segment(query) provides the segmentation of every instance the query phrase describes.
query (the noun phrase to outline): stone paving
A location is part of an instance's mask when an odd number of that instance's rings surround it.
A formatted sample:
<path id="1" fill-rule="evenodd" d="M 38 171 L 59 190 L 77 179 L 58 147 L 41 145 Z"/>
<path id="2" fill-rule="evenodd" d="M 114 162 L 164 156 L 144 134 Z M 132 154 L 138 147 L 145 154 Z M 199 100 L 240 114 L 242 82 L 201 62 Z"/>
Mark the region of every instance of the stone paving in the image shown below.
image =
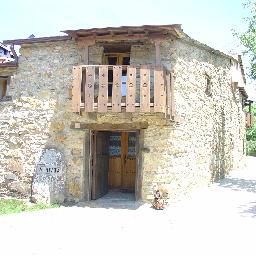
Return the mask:
<path id="1" fill-rule="evenodd" d="M 5 216 L 0 216 L 0 255 L 6 256 L 19 255 L 25 256 L 36 255 L 132 255 L 231 255 L 256 255 L 256 172 L 255 166 L 256 158 L 248 158 L 248 167 L 244 170 L 234 172 L 222 181 L 211 186 L 194 192 L 190 197 L 171 205 L 164 211 L 152 210 L 148 204 L 133 204 L 129 195 L 125 198 L 113 198 L 109 196 L 96 202 L 89 203 L 80 203 L 75 206 L 51 209 L 30 213 L 24 213 Z"/>

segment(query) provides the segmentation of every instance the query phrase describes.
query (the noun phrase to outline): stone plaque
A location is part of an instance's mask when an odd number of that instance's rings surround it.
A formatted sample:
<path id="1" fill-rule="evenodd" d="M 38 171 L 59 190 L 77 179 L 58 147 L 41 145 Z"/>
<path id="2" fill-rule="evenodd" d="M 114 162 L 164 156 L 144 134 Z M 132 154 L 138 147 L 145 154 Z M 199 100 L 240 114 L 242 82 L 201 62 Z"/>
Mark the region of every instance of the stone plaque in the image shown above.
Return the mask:
<path id="1" fill-rule="evenodd" d="M 65 165 L 63 153 L 58 150 L 54 148 L 48 148 L 43 151 L 38 163 L 37 162 L 35 173 L 33 178 L 32 187 L 32 200 L 37 202 L 50 203 L 60 202 L 60 203 L 64 201 L 65 183 Z"/>

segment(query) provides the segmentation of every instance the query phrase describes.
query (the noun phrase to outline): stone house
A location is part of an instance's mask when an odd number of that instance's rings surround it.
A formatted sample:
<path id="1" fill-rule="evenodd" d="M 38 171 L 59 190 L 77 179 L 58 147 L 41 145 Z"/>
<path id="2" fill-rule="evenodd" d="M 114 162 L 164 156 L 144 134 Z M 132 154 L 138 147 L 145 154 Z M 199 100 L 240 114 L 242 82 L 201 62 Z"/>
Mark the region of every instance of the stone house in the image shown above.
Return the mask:
<path id="1" fill-rule="evenodd" d="M 245 80 L 241 60 L 225 54 L 193 39 L 183 32 L 180 25 L 165 25 L 161 26 L 118 27 L 71 30 L 64 31 L 65 36 L 34 38 L 4 41 L 5 45 L 21 45 L 18 64 L 0 65 L 0 76 L 8 79 L 7 100 L 0 102 L 0 183 L 1 193 L 13 193 L 32 198 L 37 201 L 54 202 L 90 200 L 99 198 L 112 189 L 124 192 L 133 192 L 136 200 L 148 201 L 152 199 L 154 186 L 168 186 L 170 200 L 176 200 L 199 186 L 203 186 L 224 177 L 230 171 L 241 167 L 244 161 L 245 117 L 243 110 L 243 101 L 247 97 L 244 87 Z"/>

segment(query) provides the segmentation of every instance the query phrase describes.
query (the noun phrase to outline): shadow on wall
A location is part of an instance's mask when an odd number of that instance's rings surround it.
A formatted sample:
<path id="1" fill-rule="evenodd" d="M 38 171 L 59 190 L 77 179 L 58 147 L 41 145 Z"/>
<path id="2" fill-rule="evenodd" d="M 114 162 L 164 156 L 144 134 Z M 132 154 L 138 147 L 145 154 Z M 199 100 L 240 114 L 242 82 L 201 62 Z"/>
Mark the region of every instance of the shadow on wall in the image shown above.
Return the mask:
<path id="1" fill-rule="evenodd" d="M 211 181 L 214 182 L 224 178 L 226 173 L 224 162 L 225 158 L 225 147 L 224 149 L 225 143 L 225 114 L 222 106 L 221 110 L 220 123 L 214 122 L 213 131 L 214 135 L 213 137 L 212 154 L 212 158 L 210 166 L 211 177 Z"/>

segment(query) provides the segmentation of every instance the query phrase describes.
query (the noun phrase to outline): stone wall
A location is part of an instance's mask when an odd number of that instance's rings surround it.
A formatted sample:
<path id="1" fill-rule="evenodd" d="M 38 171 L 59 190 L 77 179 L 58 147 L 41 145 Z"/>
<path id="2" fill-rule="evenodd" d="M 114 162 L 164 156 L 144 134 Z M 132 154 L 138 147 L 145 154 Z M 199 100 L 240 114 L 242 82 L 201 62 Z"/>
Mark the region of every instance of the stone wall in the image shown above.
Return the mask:
<path id="1" fill-rule="evenodd" d="M 245 129 L 244 114 L 242 110 L 241 97 L 238 91 L 235 91 L 231 84 L 230 61 L 228 58 L 219 55 L 202 48 L 192 45 L 190 39 L 184 39 L 173 42 L 172 47 L 164 47 L 163 52 L 169 51 L 176 78 L 175 81 L 175 102 L 177 115 L 183 120 L 173 131 L 175 139 L 172 143 L 170 158 L 173 172 L 169 178 L 174 180 L 171 185 L 175 187 L 175 191 L 182 190 L 186 193 L 195 187 L 223 178 L 227 173 L 242 166 L 244 158 L 243 145 L 245 134 Z M 206 74 L 210 79 L 212 90 L 212 95 L 208 96 L 206 92 Z"/>
<path id="2" fill-rule="evenodd" d="M 152 189 L 154 185 L 167 184 L 171 190 L 171 198 L 176 199 L 198 186 L 208 183 L 221 177 L 232 169 L 238 168 L 243 159 L 244 117 L 238 92 L 233 91 L 230 81 L 230 63 L 228 59 L 194 46 L 185 40 L 177 41 L 166 41 L 161 44 L 161 61 L 168 69 L 174 68 L 176 77 L 175 84 L 175 99 L 177 114 L 183 120 L 179 123 L 170 123 L 161 115 L 119 113 L 115 114 L 86 114 L 78 115 L 71 112 L 71 101 L 69 90 L 72 85 L 72 67 L 80 63 L 80 53 L 74 41 L 26 45 L 22 46 L 20 53 L 19 67 L 12 79 L 12 87 L 10 93 L 14 99 L 10 102 L 0 103 L 0 150 L 0 186 L 2 193 L 12 191 L 17 194 L 28 197 L 31 193 L 31 184 L 37 166 L 45 149 L 50 148 L 56 149 L 63 154 L 65 166 L 63 172 L 63 179 L 65 183 L 64 195 L 55 194 L 53 201 L 74 200 L 84 200 L 89 188 L 86 182 L 88 174 L 89 142 L 89 131 L 70 129 L 71 121 L 94 123 L 129 123 L 143 121 L 149 122 L 149 127 L 140 133 L 140 141 L 144 144 L 141 150 L 142 180 L 142 200 L 148 200 L 152 199 Z M 154 64 L 155 60 L 154 48 L 151 44 L 143 46 L 133 46 L 131 53 L 131 64 Z M 89 52 L 89 58 L 90 64 L 101 64 L 103 47 L 91 46 Z M 211 79 L 212 87 L 212 96 L 207 96 L 205 92 L 205 71 Z M 45 198 L 45 202 L 51 202 L 50 198 Z"/>

